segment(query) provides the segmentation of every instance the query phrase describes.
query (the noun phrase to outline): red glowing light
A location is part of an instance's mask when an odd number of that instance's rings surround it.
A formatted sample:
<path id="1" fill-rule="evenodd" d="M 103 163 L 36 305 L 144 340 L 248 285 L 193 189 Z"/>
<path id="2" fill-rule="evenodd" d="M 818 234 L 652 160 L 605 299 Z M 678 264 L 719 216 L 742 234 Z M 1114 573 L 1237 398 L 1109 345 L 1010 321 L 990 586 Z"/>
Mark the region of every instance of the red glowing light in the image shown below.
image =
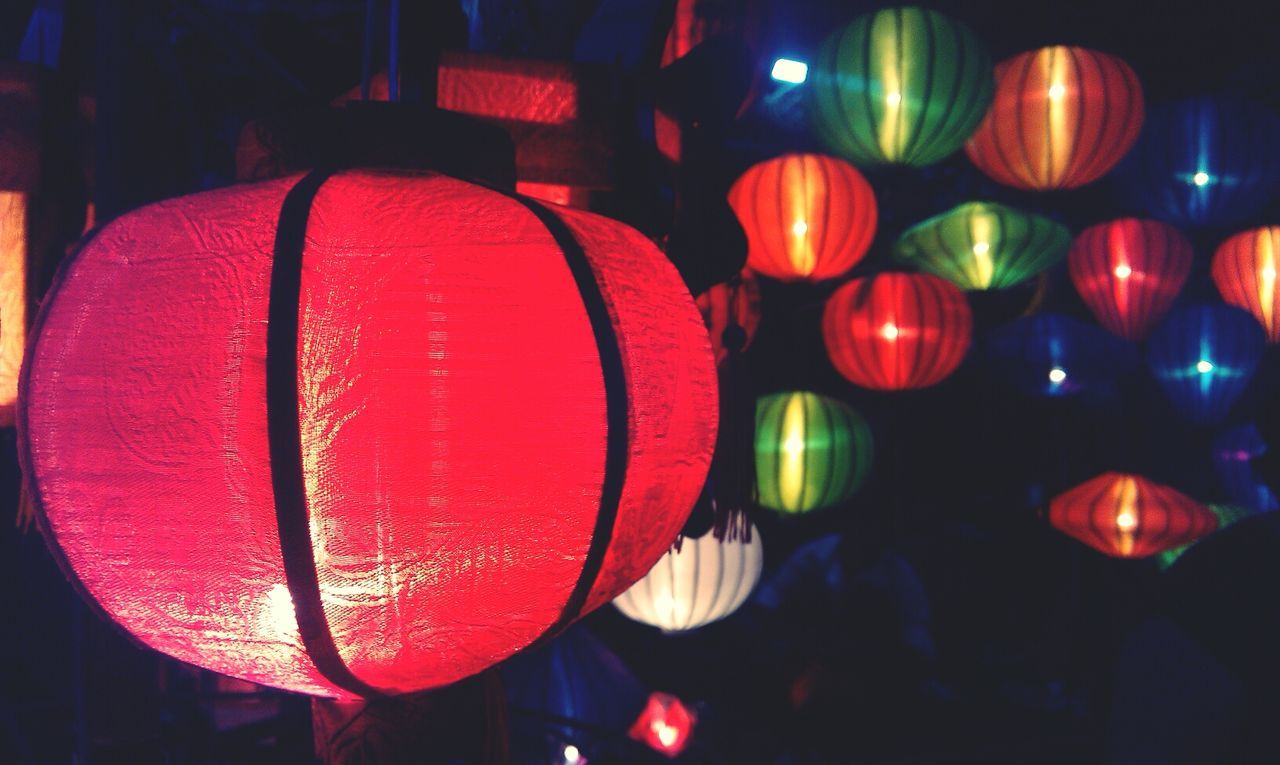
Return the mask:
<path id="1" fill-rule="evenodd" d="M 697 721 L 696 713 L 687 707 L 675 696 L 659 692 L 652 692 L 646 706 L 629 731 L 629 736 L 633 739 L 644 743 L 659 752 L 673 758 L 679 755 L 687 746 Z"/>

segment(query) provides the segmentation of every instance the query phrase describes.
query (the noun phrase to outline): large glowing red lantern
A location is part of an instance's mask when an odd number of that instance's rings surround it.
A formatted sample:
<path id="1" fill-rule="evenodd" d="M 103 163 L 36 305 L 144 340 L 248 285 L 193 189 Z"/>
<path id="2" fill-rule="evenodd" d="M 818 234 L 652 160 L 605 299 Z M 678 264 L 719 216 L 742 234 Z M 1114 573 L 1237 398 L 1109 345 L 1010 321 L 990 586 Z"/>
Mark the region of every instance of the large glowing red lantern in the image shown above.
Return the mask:
<path id="1" fill-rule="evenodd" d="M 1023 189 L 1040 190 L 1074 188 L 1089 183 L 1106 174 L 1136 142 L 1144 117 L 1144 101 L 1140 83 L 1131 67 L 1118 57 L 1078 47 L 1054 46 L 1020 54 L 995 65 L 996 91 L 989 111 L 964 148 L 969 159 L 983 172 L 999 183 Z"/>
<path id="2" fill-rule="evenodd" d="M 703 323 L 675 270 L 641 234 L 618 223 L 433 175 L 359 172 L 286 178 L 194 195 L 142 208 L 108 225 L 64 270 L 45 303 L 24 369 L 20 417 L 26 472 L 55 552 L 87 597 L 143 643 L 183 660 L 252 681 L 318 695 L 369 695 L 433 687 L 476 673 L 617 596 L 652 567 L 678 534 L 704 482 L 716 428 L 716 376 Z"/>
<path id="3" fill-rule="evenodd" d="M 872 277 L 853 280 L 836 291 L 829 299 L 824 310 L 823 327 L 824 339 L 830 360 L 840 373 L 855 384 L 872 389 L 905 389 L 931 386 L 950 375 L 962 361 L 971 343 L 972 313 L 962 292 L 950 282 L 927 274 L 885 273 Z"/>
<path id="4" fill-rule="evenodd" d="M 1171 488 L 1134 474 L 1110 472 L 1098 476 L 1055 497 L 1050 503 L 1049 520 L 1059 530 L 1108 555 L 1123 558 L 1143 558 L 1189 543 L 1215 530 L 1218 524 L 1216 515 L 1206 506 Z"/>
<path id="5" fill-rule="evenodd" d="M 819 154 L 791 154 L 762 162 L 749 168 L 731 187 L 728 200 L 744 229 L 749 243 L 748 266 L 775 279 L 816 281 L 842 276 L 865 256 L 874 236 L 877 223 L 877 204 L 870 185 L 856 168 L 842 160 Z"/>
<path id="6" fill-rule="evenodd" d="M 1265 329 L 1269 343 L 1280 343 L 1280 292 L 1277 288 L 1277 270 L 1280 266 L 1280 226 L 1267 226 L 1237 234 L 1224 241 L 1216 250 L 1211 267 L 1212 277 L 1219 291 L 1227 302 L 1245 309 L 1254 315 Z"/>
<path id="7" fill-rule="evenodd" d="M 1126 218 L 1095 225 L 1084 230 L 1075 239 L 1068 253 L 1068 264 L 1071 277 L 1078 292 L 1101 325 L 1113 333 L 1130 340 L 1142 340 L 1167 312 L 1188 278 L 1193 256 L 1193 246 L 1182 233 L 1170 225 L 1151 220 Z"/>

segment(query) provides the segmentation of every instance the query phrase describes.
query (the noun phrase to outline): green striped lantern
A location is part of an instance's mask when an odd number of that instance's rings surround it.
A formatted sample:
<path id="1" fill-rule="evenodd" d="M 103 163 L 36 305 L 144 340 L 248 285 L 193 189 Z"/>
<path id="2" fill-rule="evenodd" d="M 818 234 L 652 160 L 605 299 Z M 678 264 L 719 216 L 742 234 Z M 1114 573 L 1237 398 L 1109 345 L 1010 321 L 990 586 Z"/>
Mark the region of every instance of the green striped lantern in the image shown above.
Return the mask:
<path id="1" fill-rule="evenodd" d="M 982 290 L 1012 287 L 1046 270 L 1064 258 L 1071 244 L 1071 233 L 1066 227 L 1050 219 L 991 202 L 974 201 L 965 203 L 910 228 L 898 238 L 894 257 L 923 271 L 948 280 L 964 290 Z"/>
<path id="2" fill-rule="evenodd" d="M 840 503 L 855 493 L 863 484 L 871 466 L 873 450 L 871 430 L 863 418 L 854 410 L 840 401 L 810 392 L 794 391 L 762 396 L 757 401 L 755 447 L 758 504 L 784 514 L 799 514 Z"/>
<path id="3" fill-rule="evenodd" d="M 1208 504 L 1207 506 L 1218 519 L 1218 531 L 1254 513 L 1252 509 L 1244 506 L 1224 504 Z M 1160 553 L 1156 556 L 1157 564 L 1162 571 L 1166 570 L 1192 546 L 1194 543 L 1170 549 Z"/>
<path id="4" fill-rule="evenodd" d="M 993 63 L 987 50 L 968 27 L 934 11 L 909 6 L 890 8 L 856 18 L 851 24 L 826 39 L 812 64 L 808 89 L 811 120 L 819 136 L 831 150 L 860 165 L 901 164 L 919 167 L 936 163 L 959 149 L 980 123 L 994 95 Z"/>

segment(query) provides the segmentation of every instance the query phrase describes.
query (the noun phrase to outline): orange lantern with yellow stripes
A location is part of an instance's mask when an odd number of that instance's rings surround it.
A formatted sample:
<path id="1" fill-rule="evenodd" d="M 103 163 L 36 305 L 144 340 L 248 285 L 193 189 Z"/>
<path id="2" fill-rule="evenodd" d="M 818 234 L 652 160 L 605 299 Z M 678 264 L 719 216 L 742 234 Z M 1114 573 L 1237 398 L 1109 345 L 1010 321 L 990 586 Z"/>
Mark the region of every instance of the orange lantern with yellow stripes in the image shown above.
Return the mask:
<path id="1" fill-rule="evenodd" d="M 1267 226 L 1236 234 L 1225 241 L 1216 250 L 1211 267 L 1212 277 L 1219 291 L 1227 302 L 1245 309 L 1254 315 L 1264 327 L 1270 344 L 1280 342 L 1280 293 L 1277 289 L 1277 270 L 1280 259 L 1280 226 Z"/>
<path id="2" fill-rule="evenodd" d="M 1050 503 L 1049 520 L 1055 528 L 1108 555 L 1121 558 L 1143 558 L 1187 544 L 1215 530 L 1218 524 L 1217 516 L 1206 506 L 1171 488 L 1134 474 L 1108 471 L 1055 497 Z"/>

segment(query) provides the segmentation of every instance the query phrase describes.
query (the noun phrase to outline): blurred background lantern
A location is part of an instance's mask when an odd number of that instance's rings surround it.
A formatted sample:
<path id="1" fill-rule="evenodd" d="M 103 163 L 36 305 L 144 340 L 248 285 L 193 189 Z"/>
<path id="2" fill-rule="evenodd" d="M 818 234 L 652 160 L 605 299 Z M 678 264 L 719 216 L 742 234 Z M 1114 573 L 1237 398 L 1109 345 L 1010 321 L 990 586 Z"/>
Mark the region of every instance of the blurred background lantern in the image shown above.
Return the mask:
<path id="1" fill-rule="evenodd" d="M 744 269 L 741 273 L 727 282 L 715 285 L 697 297 L 695 301 L 707 328 L 717 363 L 722 364 L 729 355 L 725 333 L 738 333 L 739 351 L 745 350 L 753 339 L 761 318 L 761 298 L 758 280 L 750 269 Z"/>
<path id="2" fill-rule="evenodd" d="M 1227 225 L 1246 219 L 1265 208 L 1280 186 L 1280 148 L 1273 138 L 1280 133 L 1280 119 L 1270 108 L 1251 100 L 1221 95 L 1197 97 L 1154 107 L 1148 113 L 1140 139 L 1116 170 L 1115 177 L 1126 196 L 1152 215 L 1176 224 L 1195 226 Z"/>
<path id="3" fill-rule="evenodd" d="M 1280 502 L 1265 482 L 1259 479 L 1251 461 L 1267 452 L 1267 445 L 1261 437 L 1255 424 L 1247 423 L 1224 431 L 1214 438 L 1212 445 L 1212 458 L 1219 481 L 1230 502 L 1262 512 L 1280 509 Z"/>
<path id="4" fill-rule="evenodd" d="M 809 110 L 812 123 L 826 147 L 860 165 L 901 164 L 919 167 L 936 163 L 958 150 L 982 119 L 993 95 L 992 61 L 983 43 L 965 25 L 935 11 L 909 6 L 889 8 L 862 16 L 827 38 L 815 57 L 809 75 Z"/>
<path id="5" fill-rule="evenodd" d="M 948 281 L 926 274 L 884 273 L 871 277 L 853 280 L 839 288 L 827 301 L 823 317 L 823 335 L 828 354 L 835 368 L 854 384 L 871 389 L 890 390 L 921 388 L 936 384 L 952 373 L 963 360 L 971 342 L 972 313 L 962 292 Z"/>
<path id="6" fill-rule="evenodd" d="M 1060 314 L 1045 313 L 1022 318 L 989 333 L 983 344 L 986 367 L 995 379 L 1025 393 L 1046 396 L 1068 396 L 1084 392 L 1113 392 L 1117 376 L 1134 364 L 1131 346 L 1096 327 Z"/>
<path id="7" fill-rule="evenodd" d="M 761 396 L 757 401 L 755 438 L 756 500 L 761 506 L 786 514 L 799 514 L 841 503 L 858 491 L 869 473 L 873 458 L 872 430 L 857 412 L 839 400 L 805 391 L 792 391 Z"/>
<path id="8" fill-rule="evenodd" d="M 718 540 L 711 532 L 697 538 L 686 538 L 667 552 L 642 579 L 613 601 L 619 611 L 635 621 L 656 627 L 668 633 L 687 632 L 727 617 L 743 604 L 760 578 L 763 562 L 762 544 L 757 530 L 752 526 L 746 535 Z"/>
<path id="9" fill-rule="evenodd" d="M 990 109 L 964 148 L 968 156 L 981 171 L 999 183 L 1021 189 L 1044 190 L 1076 188 L 1101 178 L 1129 151 L 1139 134 L 1144 118 L 1144 100 L 1141 86 L 1131 66 L 1116 56 L 1078 47 L 1052 46 L 1019 54 L 995 66 L 996 88 Z"/>
<path id="10" fill-rule="evenodd" d="M 1212 260 L 1211 272 L 1214 283 L 1227 302 L 1247 310 L 1259 321 L 1266 331 L 1268 341 L 1272 343 L 1280 342 L 1280 294 L 1277 289 L 1277 270 L 1280 257 L 1280 226 L 1267 226 L 1236 234 L 1219 245 Z"/>
<path id="11" fill-rule="evenodd" d="M 83 248 L 46 299 L 24 370 L 20 421 L 27 474 L 51 548 L 91 601 L 141 642 L 190 663 L 263 684 L 319 695 L 352 696 L 435 687 L 478 672 L 622 593 L 664 554 L 684 523 L 704 481 L 716 430 L 716 377 L 704 326 L 674 268 L 646 238 L 622 224 L 563 207 L 556 210 L 438 174 L 348 171 L 242 185 L 154 204 L 116 219 Z"/>
<path id="12" fill-rule="evenodd" d="M 1251 508 L 1237 505 L 1217 504 L 1207 504 L 1208 509 L 1214 514 L 1218 522 L 1215 531 L 1225 528 L 1256 512 Z M 1196 543 L 1192 543 L 1166 550 L 1157 554 L 1157 563 L 1162 570 L 1166 569 L 1179 559 L 1183 554 Z"/>
<path id="13" fill-rule="evenodd" d="M 815 281 L 842 276 L 865 256 L 877 228 L 877 204 L 872 188 L 857 169 L 843 160 L 816 154 L 789 154 L 753 165 L 732 185 L 727 199 L 748 237 L 748 266 L 763 275 L 786 281 L 803 280 Z"/>
<path id="14" fill-rule="evenodd" d="M 1110 556 L 1122 558 L 1144 558 L 1169 549 L 1187 544 L 1215 530 L 1218 524 L 1217 517 L 1208 508 L 1174 489 L 1134 474 L 1108 472 L 1087 481 L 1053 498 L 1049 511 L 1049 522 L 1060 531 Z"/>
<path id="15" fill-rule="evenodd" d="M 1100 324 L 1112 333 L 1133 341 L 1143 340 L 1170 308 L 1188 278 L 1193 258 L 1193 248 L 1188 239 L 1174 227 L 1156 221 L 1126 218 L 1095 225 L 1085 229 L 1075 238 L 1068 255 L 1069 272 L 1075 288 Z"/>
<path id="16" fill-rule="evenodd" d="M 1178 412 L 1188 420 L 1198 423 L 1214 423 L 1223 419 L 1248 385 L 1265 349 L 1265 334 L 1245 311 L 1229 306 L 1209 305 L 1180 309 L 1172 313 L 1152 335 L 1148 343 L 1147 360 L 1149 368 Z"/>
<path id="17" fill-rule="evenodd" d="M 632 738 L 646 744 L 656 751 L 672 758 L 679 756 L 688 745 L 697 721 L 696 713 L 673 695 L 660 692 L 652 692 L 647 705 L 635 722 L 629 733 Z"/>
<path id="18" fill-rule="evenodd" d="M 1071 235 L 1066 227 L 1050 219 L 991 202 L 968 202 L 918 224 L 903 233 L 894 245 L 897 259 L 923 271 L 948 280 L 964 290 L 982 290 L 1012 287 L 1050 268 L 1064 257 L 1071 243 Z"/>

